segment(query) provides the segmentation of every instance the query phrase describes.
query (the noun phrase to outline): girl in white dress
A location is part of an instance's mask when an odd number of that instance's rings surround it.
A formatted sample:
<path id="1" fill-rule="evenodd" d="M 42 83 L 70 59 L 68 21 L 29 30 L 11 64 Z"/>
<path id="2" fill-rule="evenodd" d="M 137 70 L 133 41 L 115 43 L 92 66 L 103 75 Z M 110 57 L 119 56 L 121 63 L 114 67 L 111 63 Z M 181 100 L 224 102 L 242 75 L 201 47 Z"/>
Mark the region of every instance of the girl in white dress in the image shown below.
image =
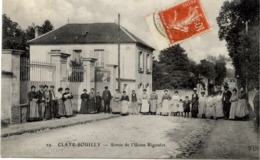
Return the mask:
<path id="1" fill-rule="evenodd" d="M 164 95 L 162 97 L 162 103 L 161 101 L 162 106 L 161 111 L 161 115 L 165 116 L 169 116 L 168 115 L 170 111 L 169 108 L 171 104 L 170 103 L 170 102 L 172 98 L 168 93 L 168 90 L 164 90 Z"/>
<path id="2" fill-rule="evenodd" d="M 146 92 L 146 88 L 145 90 L 144 88 L 143 93 L 141 97 L 142 106 L 141 109 L 141 113 L 144 115 L 148 115 L 149 111 L 149 104 L 148 100 L 149 102 L 149 97 L 147 93 Z"/>
<path id="3" fill-rule="evenodd" d="M 202 90 L 201 95 L 199 98 L 199 117 L 204 118 L 206 118 L 206 111 L 207 103 L 207 99 L 205 95 L 205 91 L 203 91 Z"/>
<path id="4" fill-rule="evenodd" d="M 177 114 L 179 111 L 178 110 L 178 106 L 180 98 L 178 94 L 178 91 L 175 91 L 173 96 L 172 97 L 172 103 L 173 107 L 172 105 L 172 111 L 171 111 L 173 116 L 177 116 Z"/>
<path id="5" fill-rule="evenodd" d="M 222 93 L 221 90 L 215 98 L 216 105 L 215 106 L 215 117 L 216 119 L 221 118 L 225 117 L 224 116 L 223 110 L 222 97 Z"/>
<path id="6" fill-rule="evenodd" d="M 238 99 L 237 90 L 235 89 L 233 89 L 231 98 L 230 99 L 231 105 L 229 118 L 230 120 L 234 120 L 235 118 L 237 105 L 238 103 Z"/>
<path id="7" fill-rule="evenodd" d="M 207 103 L 206 114 L 207 118 L 212 119 L 213 119 L 215 111 L 214 112 L 215 108 L 215 103 L 216 103 L 214 98 L 214 94 L 213 94 L 207 98 Z"/>

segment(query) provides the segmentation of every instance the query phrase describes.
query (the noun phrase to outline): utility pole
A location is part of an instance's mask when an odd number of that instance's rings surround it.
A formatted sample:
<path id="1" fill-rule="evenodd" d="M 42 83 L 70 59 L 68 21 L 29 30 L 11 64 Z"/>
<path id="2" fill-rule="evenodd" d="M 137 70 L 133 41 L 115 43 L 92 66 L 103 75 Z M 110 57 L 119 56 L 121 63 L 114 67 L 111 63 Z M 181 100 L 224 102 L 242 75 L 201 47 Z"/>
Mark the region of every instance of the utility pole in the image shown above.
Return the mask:
<path id="1" fill-rule="evenodd" d="M 247 70 L 248 60 L 246 57 L 246 67 L 245 65 L 246 73 L 246 84 L 245 89 L 247 93 L 248 91 L 248 71 Z M 250 21 L 245 21 L 246 29 L 246 37 L 248 34 L 248 22 Z M 245 49 L 244 50 L 245 52 Z M 247 50 L 246 49 L 246 51 L 247 51 Z"/>
<path id="2" fill-rule="evenodd" d="M 121 88 L 121 84 L 120 69 L 120 14 L 118 14 L 118 89 L 121 93 L 121 89 L 119 88 Z"/>

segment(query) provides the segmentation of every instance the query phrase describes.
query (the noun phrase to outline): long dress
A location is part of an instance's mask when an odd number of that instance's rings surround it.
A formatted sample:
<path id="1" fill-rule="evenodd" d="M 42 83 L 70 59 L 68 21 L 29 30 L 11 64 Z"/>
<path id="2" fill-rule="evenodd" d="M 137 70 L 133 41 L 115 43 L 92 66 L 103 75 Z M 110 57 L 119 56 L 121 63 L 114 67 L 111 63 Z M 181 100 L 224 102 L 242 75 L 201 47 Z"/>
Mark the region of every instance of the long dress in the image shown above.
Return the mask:
<path id="1" fill-rule="evenodd" d="M 220 118 L 224 117 L 223 106 L 222 100 L 222 96 L 220 95 L 219 95 L 215 97 L 215 103 L 216 101 L 215 110 L 215 116 L 216 118 Z"/>
<path id="2" fill-rule="evenodd" d="M 63 117 L 65 114 L 65 107 L 63 99 L 62 93 L 58 92 L 57 95 L 57 99 L 58 111 L 57 118 Z"/>
<path id="3" fill-rule="evenodd" d="M 202 117 L 202 115 L 206 115 L 207 105 L 207 98 L 205 96 L 201 96 L 199 99 L 199 117 Z"/>
<path id="4" fill-rule="evenodd" d="M 45 117 L 48 121 L 49 120 L 52 118 L 51 115 L 51 111 L 50 96 L 49 91 L 45 91 L 47 92 L 44 92 L 46 100 L 45 109 Z"/>
<path id="5" fill-rule="evenodd" d="M 28 93 L 28 99 L 29 101 L 27 111 L 27 120 L 28 122 L 35 121 L 39 120 L 39 116 L 38 105 L 37 101 L 38 97 L 37 92 L 33 91 L 32 91 Z"/>
<path id="6" fill-rule="evenodd" d="M 73 97 L 74 96 L 70 93 L 65 93 L 64 92 L 63 97 L 65 108 L 65 116 L 68 117 L 72 116 L 73 115 L 72 104 L 71 100 Z"/>
<path id="7" fill-rule="evenodd" d="M 96 98 L 94 93 L 92 92 L 89 93 L 88 105 L 88 109 L 89 113 L 97 113 L 96 106 Z"/>
<path id="8" fill-rule="evenodd" d="M 209 97 L 207 100 L 206 116 L 208 118 L 210 118 L 214 116 L 215 114 L 215 105 L 216 103 L 214 97 Z"/>
<path id="9" fill-rule="evenodd" d="M 111 102 L 112 113 L 116 114 L 121 112 L 121 101 L 120 101 L 122 96 L 121 93 L 116 93 L 113 97 L 113 98 Z"/>
<path id="10" fill-rule="evenodd" d="M 179 113 L 184 112 L 183 101 L 179 101 L 178 104 L 178 112 L 181 112 Z"/>
<path id="11" fill-rule="evenodd" d="M 166 95 L 165 93 L 162 97 L 162 106 L 161 113 L 162 115 L 166 115 L 170 112 L 170 108 L 169 110 L 171 103 L 171 101 L 172 97 L 168 94 Z"/>
<path id="12" fill-rule="evenodd" d="M 128 95 L 123 95 L 121 98 L 122 106 L 121 111 L 121 115 L 127 115 L 128 113 L 128 107 L 129 99 Z"/>
<path id="13" fill-rule="evenodd" d="M 247 103 L 247 94 L 244 90 L 242 93 L 241 91 L 238 95 L 238 103 L 236 111 L 236 117 L 239 118 L 243 118 L 247 115 L 249 114 Z"/>
<path id="14" fill-rule="evenodd" d="M 88 103 L 89 95 L 87 93 L 83 93 L 82 95 L 81 93 L 81 101 L 82 99 L 81 104 L 80 113 L 83 114 L 88 114 L 89 112 L 88 107 Z"/>
<path id="15" fill-rule="evenodd" d="M 230 99 L 231 105 L 229 119 L 235 119 L 237 104 L 238 106 L 238 98 L 237 94 L 232 94 L 231 98 Z"/>
<path id="16" fill-rule="evenodd" d="M 172 98 L 172 108 L 171 112 L 178 112 L 179 111 L 179 107 L 178 106 L 180 98 L 179 95 L 173 95 Z"/>
<path id="17" fill-rule="evenodd" d="M 136 93 L 133 94 L 132 92 L 131 97 L 131 105 L 130 105 L 132 109 L 132 113 L 135 114 L 139 114 L 140 110 L 138 103 L 138 97 Z"/>
<path id="18" fill-rule="evenodd" d="M 192 94 L 192 101 L 191 99 L 192 103 L 192 110 L 191 111 L 192 117 L 195 117 L 196 119 L 198 112 L 199 99 L 198 94 Z"/>
<path id="19" fill-rule="evenodd" d="M 150 108 L 150 112 L 154 114 L 156 113 L 157 107 L 158 95 L 154 93 L 153 92 L 150 96 L 150 104 L 151 104 Z"/>
<path id="20" fill-rule="evenodd" d="M 149 104 L 148 99 L 149 101 L 148 96 L 146 93 L 141 96 L 142 102 L 141 112 L 146 114 L 147 113 L 149 112 Z"/>
<path id="21" fill-rule="evenodd" d="M 99 95 L 97 95 L 96 98 L 96 105 L 97 113 L 101 113 L 100 112 L 102 108 L 102 97 Z"/>

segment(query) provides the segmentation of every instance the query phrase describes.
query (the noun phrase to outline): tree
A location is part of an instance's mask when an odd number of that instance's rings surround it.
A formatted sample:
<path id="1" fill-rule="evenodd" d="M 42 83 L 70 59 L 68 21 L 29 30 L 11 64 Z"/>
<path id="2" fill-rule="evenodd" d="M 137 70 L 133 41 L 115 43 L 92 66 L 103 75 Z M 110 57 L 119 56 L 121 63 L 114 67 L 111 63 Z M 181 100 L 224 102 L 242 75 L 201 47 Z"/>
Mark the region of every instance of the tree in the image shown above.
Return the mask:
<path id="1" fill-rule="evenodd" d="M 205 59 L 201 60 L 199 65 L 198 66 L 199 73 L 209 79 L 215 79 L 216 76 L 215 67 L 214 63 L 211 62 Z"/>
<path id="2" fill-rule="evenodd" d="M 239 76 L 239 81 L 241 84 L 245 84 L 247 79 L 249 83 L 249 88 L 252 88 L 252 84 L 257 84 L 259 81 L 259 0 L 233 0 L 224 2 L 218 17 L 217 16 L 217 21 L 219 28 L 219 36 L 220 40 L 225 40 L 227 43 L 227 48 L 229 52 L 229 56 L 231 57 L 233 65 L 234 66 L 236 75 Z"/>
<path id="3" fill-rule="evenodd" d="M 5 49 L 12 49 L 25 50 L 26 48 L 26 37 L 24 32 L 18 24 L 19 23 L 14 22 L 5 14 L 4 13 L 2 17 L 3 19 L 3 29 L 2 27 L 3 33 L 3 39 L 2 48 Z"/>
<path id="4" fill-rule="evenodd" d="M 49 20 L 45 20 L 40 29 L 41 29 L 42 33 L 44 34 L 54 29 L 54 28 L 50 21 Z"/>
<path id="5" fill-rule="evenodd" d="M 159 86 L 158 87 L 157 89 L 171 88 L 189 88 L 191 87 L 190 82 L 190 76 L 191 78 L 190 69 L 190 62 L 186 53 L 184 49 L 179 45 L 176 45 L 162 51 L 161 52 L 159 56 L 159 60 L 158 64 L 156 61 L 156 65 L 158 65 L 153 69 L 158 69 L 158 71 L 154 71 L 162 77 L 159 78 L 154 78 L 155 82 L 154 83 Z"/>

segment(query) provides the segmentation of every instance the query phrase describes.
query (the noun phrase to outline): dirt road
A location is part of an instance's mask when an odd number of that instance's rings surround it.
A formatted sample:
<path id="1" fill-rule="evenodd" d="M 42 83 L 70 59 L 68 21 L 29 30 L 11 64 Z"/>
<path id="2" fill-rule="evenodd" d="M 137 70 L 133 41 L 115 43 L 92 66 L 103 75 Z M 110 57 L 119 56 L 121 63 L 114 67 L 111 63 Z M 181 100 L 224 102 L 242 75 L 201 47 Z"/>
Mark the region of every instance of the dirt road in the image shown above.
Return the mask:
<path id="1" fill-rule="evenodd" d="M 179 146 L 178 142 L 202 125 L 207 125 L 213 122 L 207 120 L 176 117 L 150 116 L 140 116 L 142 115 L 132 116 L 122 117 L 107 120 L 94 122 L 75 126 L 53 130 L 34 133 L 29 133 L 22 135 L 9 137 L 2 139 L 2 157 L 78 157 L 101 158 L 167 158 L 171 157 Z"/>
<path id="2" fill-rule="evenodd" d="M 259 159 L 259 138 L 252 121 L 236 121 L 218 120 L 215 125 L 210 134 L 205 138 L 206 140 L 197 152 L 189 158 L 202 159 L 206 158 L 217 159 Z"/>

